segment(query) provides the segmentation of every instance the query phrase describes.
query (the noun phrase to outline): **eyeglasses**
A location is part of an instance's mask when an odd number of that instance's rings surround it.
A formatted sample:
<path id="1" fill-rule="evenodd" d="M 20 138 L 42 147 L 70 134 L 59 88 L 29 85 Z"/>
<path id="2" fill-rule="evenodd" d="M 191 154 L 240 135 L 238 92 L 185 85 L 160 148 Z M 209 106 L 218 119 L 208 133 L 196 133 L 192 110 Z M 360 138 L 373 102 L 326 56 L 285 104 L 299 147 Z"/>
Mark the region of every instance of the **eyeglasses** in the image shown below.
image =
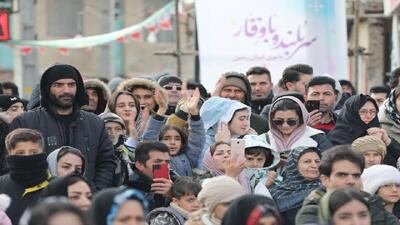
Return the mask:
<path id="1" fill-rule="evenodd" d="M 376 115 L 377 114 L 377 110 L 360 110 L 359 113 L 361 115 L 367 115 L 365 114 Z"/>
<path id="2" fill-rule="evenodd" d="M 272 121 L 274 125 L 279 126 L 281 126 L 285 123 L 290 126 L 294 126 L 297 125 L 298 121 L 299 120 L 293 119 L 284 120 L 282 119 L 277 119 L 279 120 L 274 120 Z"/>
<path id="3" fill-rule="evenodd" d="M 182 87 L 181 86 L 173 85 L 167 85 L 163 87 L 164 89 L 168 90 L 172 90 L 173 88 L 174 87 L 175 87 L 177 91 L 181 91 Z"/>

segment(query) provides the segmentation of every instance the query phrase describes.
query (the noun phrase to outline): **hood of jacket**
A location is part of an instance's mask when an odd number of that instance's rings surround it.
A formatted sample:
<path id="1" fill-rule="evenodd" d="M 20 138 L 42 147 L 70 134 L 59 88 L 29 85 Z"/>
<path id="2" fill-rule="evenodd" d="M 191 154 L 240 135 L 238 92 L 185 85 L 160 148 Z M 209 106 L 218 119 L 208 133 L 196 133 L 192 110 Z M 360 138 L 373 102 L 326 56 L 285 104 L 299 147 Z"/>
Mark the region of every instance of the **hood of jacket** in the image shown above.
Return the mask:
<path id="1" fill-rule="evenodd" d="M 52 83 L 58 80 L 63 79 L 74 79 L 76 82 L 76 92 L 75 96 L 74 105 L 78 108 L 88 104 L 88 97 L 85 90 L 82 77 L 79 71 L 74 67 L 70 65 L 64 64 L 56 64 L 46 69 L 41 78 L 40 84 L 41 102 L 41 106 L 47 108 L 52 101 L 49 96 L 50 90 Z"/>
<path id="2" fill-rule="evenodd" d="M 277 150 L 272 147 L 266 140 L 261 137 L 257 135 L 246 135 L 242 138 L 245 140 L 245 149 L 251 149 L 249 148 L 259 147 L 265 150 L 266 151 L 270 152 L 270 154 L 273 158 L 265 163 L 267 163 L 267 165 L 263 168 L 270 169 L 275 167 L 279 164 L 280 160 L 280 156 Z"/>
<path id="3" fill-rule="evenodd" d="M 131 92 L 131 94 L 133 90 L 137 88 L 142 88 L 147 89 L 152 91 L 156 91 L 155 90 L 158 85 L 157 83 L 149 79 L 141 78 L 130 78 L 121 82 L 117 89 L 118 90 Z"/>
<path id="4" fill-rule="evenodd" d="M 94 113 L 98 115 L 99 114 L 105 111 L 107 104 L 108 101 L 110 97 L 110 93 L 106 84 L 102 81 L 98 79 L 89 79 L 84 81 L 84 85 L 85 89 L 93 89 L 97 92 L 98 96 L 98 103 L 97 108 Z"/>

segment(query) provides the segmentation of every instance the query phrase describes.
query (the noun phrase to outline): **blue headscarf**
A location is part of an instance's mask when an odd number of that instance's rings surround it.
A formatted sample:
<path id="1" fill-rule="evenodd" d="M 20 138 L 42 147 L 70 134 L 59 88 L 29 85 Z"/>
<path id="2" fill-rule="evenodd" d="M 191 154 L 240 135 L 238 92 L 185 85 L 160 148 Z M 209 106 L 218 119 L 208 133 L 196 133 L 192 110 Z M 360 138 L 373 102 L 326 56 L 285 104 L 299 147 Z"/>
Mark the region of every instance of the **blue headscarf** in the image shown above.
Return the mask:
<path id="1" fill-rule="evenodd" d="M 283 181 L 277 185 L 272 187 L 270 190 L 272 196 L 275 201 L 276 202 L 280 212 L 284 212 L 290 210 L 300 208 L 305 198 L 309 195 L 311 191 L 321 187 L 321 184 L 318 178 L 314 180 L 310 181 L 306 180 L 299 172 L 297 167 L 300 156 L 303 152 L 310 149 L 314 149 L 316 151 L 320 151 L 314 147 L 298 147 L 293 149 L 290 153 L 288 157 L 288 161 L 286 165 L 286 172 L 284 176 Z"/>

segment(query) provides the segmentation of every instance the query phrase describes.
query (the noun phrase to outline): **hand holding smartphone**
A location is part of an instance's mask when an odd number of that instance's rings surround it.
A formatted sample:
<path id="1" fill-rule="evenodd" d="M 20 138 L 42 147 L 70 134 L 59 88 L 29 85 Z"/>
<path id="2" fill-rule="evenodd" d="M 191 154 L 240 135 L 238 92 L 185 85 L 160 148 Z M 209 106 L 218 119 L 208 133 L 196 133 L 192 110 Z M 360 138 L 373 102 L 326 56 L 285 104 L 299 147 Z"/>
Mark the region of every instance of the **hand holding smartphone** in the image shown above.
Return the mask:
<path id="1" fill-rule="evenodd" d="M 305 103 L 307 104 L 305 105 L 308 112 L 311 112 L 315 110 L 319 110 L 320 106 L 320 101 L 316 100 L 309 100 Z"/>
<path id="2" fill-rule="evenodd" d="M 231 142 L 231 158 L 234 155 L 236 155 L 238 160 L 245 160 L 245 140 L 243 139 L 232 139 Z"/>
<path id="3" fill-rule="evenodd" d="M 169 164 L 167 163 L 160 163 L 162 164 L 157 164 L 153 165 L 153 179 L 159 178 L 163 178 L 169 180 L 170 180 L 169 171 Z"/>

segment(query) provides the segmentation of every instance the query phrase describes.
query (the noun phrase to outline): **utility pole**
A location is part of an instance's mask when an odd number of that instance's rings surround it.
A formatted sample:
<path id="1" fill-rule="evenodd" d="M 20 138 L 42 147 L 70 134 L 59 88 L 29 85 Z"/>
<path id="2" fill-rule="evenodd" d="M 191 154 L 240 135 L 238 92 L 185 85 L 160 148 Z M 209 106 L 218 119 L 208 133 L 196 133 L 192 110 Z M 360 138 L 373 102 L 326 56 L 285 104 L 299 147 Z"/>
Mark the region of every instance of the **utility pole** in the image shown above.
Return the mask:
<path id="1" fill-rule="evenodd" d="M 360 2 L 359 0 L 355 0 L 353 3 L 354 13 L 354 25 L 353 54 L 354 58 L 353 67 L 353 76 L 352 76 L 354 84 L 356 89 L 359 90 L 359 85 L 361 81 L 362 83 L 362 78 L 360 74 L 359 73 L 359 58 L 360 54 L 359 47 L 359 24 L 360 20 L 359 11 Z"/>
<path id="2" fill-rule="evenodd" d="M 15 54 L 16 58 L 15 62 L 14 79 L 17 85 L 22 88 L 21 95 L 26 99 L 31 93 L 33 88 L 38 82 L 39 75 L 38 68 L 38 56 L 36 48 L 32 48 L 31 53 L 27 55 L 22 55 L 18 48 L 15 48 Z M 19 39 L 26 40 L 33 40 L 37 39 L 36 28 L 36 0 L 25 0 L 23 1 L 19 1 L 20 7 L 19 15 L 20 23 Z"/>
<path id="3" fill-rule="evenodd" d="M 169 52 L 156 52 L 153 54 L 158 55 L 166 55 L 175 57 L 176 59 L 177 76 L 180 77 L 182 76 L 182 68 L 181 57 L 184 55 L 196 55 L 198 51 L 190 52 L 183 52 L 181 48 L 180 24 L 179 9 L 179 0 L 175 0 L 175 25 L 176 43 L 176 47 L 175 51 Z"/>

